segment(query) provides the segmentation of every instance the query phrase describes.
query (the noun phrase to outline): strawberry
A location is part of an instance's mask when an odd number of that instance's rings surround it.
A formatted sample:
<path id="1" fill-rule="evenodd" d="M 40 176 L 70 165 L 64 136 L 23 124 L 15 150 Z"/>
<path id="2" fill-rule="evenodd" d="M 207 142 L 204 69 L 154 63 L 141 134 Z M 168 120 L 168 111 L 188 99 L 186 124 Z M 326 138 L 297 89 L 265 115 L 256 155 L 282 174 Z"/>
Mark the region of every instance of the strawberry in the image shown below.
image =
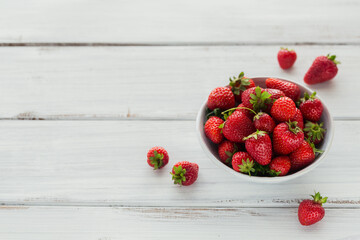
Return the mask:
<path id="1" fill-rule="evenodd" d="M 274 119 L 280 122 L 288 121 L 289 120 L 293 118 L 296 112 L 296 106 L 293 100 L 288 97 L 281 97 L 274 102 L 272 107 L 271 108 L 271 114 Z"/>
<path id="2" fill-rule="evenodd" d="M 300 89 L 296 84 L 289 82 L 281 80 L 274 78 L 270 78 L 266 79 L 266 87 L 269 88 L 278 89 L 282 91 L 286 96 L 290 98 L 294 101 L 297 101 L 300 97 Z"/>
<path id="3" fill-rule="evenodd" d="M 210 117 L 206 122 L 204 128 L 205 135 L 213 142 L 217 144 L 221 143 L 224 137 L 221 131 L 220 124 L 221 126 L 224 122 L 221 118 L 214 116 L 212 117 Z"/>
<path id="4" fill-rule="evenodd" d="M 277 56 L 279 64 L 282 69 L 287 69 L 291 67 L 292 67 L 296 60 L 297 56 L 295 51 L 291 49 L 285 48 L 281 48 Z"/>
<path id="5" fill-rule="evenodd" d="M 272 99 L 270 98 L 271 94 L 270 94 L 260 87 L 256 86 L 258 87 L 252 88 L 250 88 L 244 91 L 242 95 L 242 103 L 243 103 L 245 107 L 252 109 L 257 112 L 261 110 L 265 110 L 267 108 L 267 104 L 271 104 L 272 103 Z"/>
<path id="6" fill-rule="evenodd" d="M 254 165 L 254 161 L 252 157 L 246 152 L 238 152 L 234 154 L 232 158 L 232 166 L 235 171 L 240 172 L 251 175 L 251 173 L 253 173 L 255 172 Z"/>
<path id="7" fill-rule="evenodd" d="M 248 153 L 252 156 L 255 161 L 261 165 L 266 165 L 270 163 L 271 162 L 272 152 L 272 144 L 271 139 L 267 133 L 266 132 L 257 130 L 256 132 L 244 138 L 245 142 L 245 147 Z"/>
<path id="8" fill-rule="evenodd" d="M 235 100 L 239 102 L 241 102 L 241 95 L 243 91 L 250 88 L 255 87 L 255 84 L 252 79 L 251 79 L 244 77 L 244 72 L 241 72 L 238 77 L 235 77 L 229 78 L 230 83 L 229 84 L 230 87 L 235 97 Z"/>
<path id="9" fill-rule="evenodd" d="M 313 198 L 313 200 L 303 200 L 300 204 L 298 210 L 298 218 L 301 224 L 306 226 L 311 225 L 315 223 L 320 221 L 325 215 L 325 211 L 323 207 L 322 206 L 323 203 L 326 203 L 327 199 L 327 197 L 322 198 L 322 197 L 318 191 L 315 195 L 311 195 Z"/>
<path id="10" fill-rule="evenodd" d="M 304 139 L 304 134 L 301 129 L 297 126 L 297 123 L 289 121 L 290 122 L 282 123 L 278 124 L 275 128 L 273 132 L 273 146 L 275 153 L 279 154 L 280 155 L 287 155 L 295 150 L 300 146 Z"/>
<path id="11" fill-rule="evenodd" d="M 323 123 L 317 124 L 319 123 L 315 123 L 308 121 L 307 122 L 305 125 L 305 127 L 303 130 L 305 134 L 305 137 L 310 141 L 315 144 L 317 144 L 321 143 L 324 138 L 324 134 L 326 130 L 323 127 Z"/>
<path id="12" fill-rule="evenodd" d="M 252 121 L 247 117 L 244 113 L 235 111 L 235 112 L 228 117 L 224 124 L 224 126 L 222 130 L 225 137 L 227 139 L 233 142 L 239 143 L 244 142 L 246 142 L 242 139 L 255 131 L 255 128 Z"/>
<path id="13" fill-rule="evenodd" d="M 318 98 L 314 97 L 316 96 L 316 92 L 313 92 L 310 96 L 308 93 L 304 93 L 304 98 L 300 99 L 301 103 L 299 107 L 300 110 L 304 118 L 305 119 L 313 122 L 317 122 L 320 120 L 323 110 L 323 106 L 321 102 Z"/>
<path id="14" fill-rule="evenodd" d="M 323 152 L 317 149 L 316 149 L 314 145 L 310 143 L 305 140 L 303 140 L 298 148 L 289 155 L 291 163 L 291 171 L 297 171 L 311 164 L 315 159 L 315 154 L 316 152 L 321 153 Z"/>
<path id="15" fill-rule="evenodd" d="M 147 154 L 147 162 L 149 165 L 150 166 L 154 168 L 154 170 L 163 168 L 168 162 L 169 161 L 169 157 L 167 152 L 163 147 L 159 147 L 157 146 L 150 149 Z"/>
<path id="16" fill-rule="evenodd" d="M 316 58 L 307 72 L 304 77 L 304 82 L 308 84 L 315 84 L 330 80 L 335 77 L 338 71 L 337 64 L 340 64 L 340 62 L 336 60 L 335 61 L 336 55 L 332 55 L 328 54 L 327 56 L 320 56 Z"/>
<path id="17" fill-rule="evenodd" d="M 289 157 L 287 156 L 279 156 L 273 159 L 272 160 L 269 166 L 270 168 L 270 170 L 272 170 L 277 173 L 278 176 L 282 176 L 286 175 L 289 171 L 291 167 L 291 163 Z"/>
<path id="18" fill-rule="evenodd" d="M 241 105 L 240 103 L 235 111 L 236 112 L 241 112 L 245 114 L 249 119 L 253 119 L 253 118 L 255 114 L 251 110 L 247 109 L 246 108 L 242 102 Z"/>
<path id="19" fill-rule="evenodd" d="M 301 112 L 297 107 L 296 110 L 294 117 L 290 120 L 293 122 L 295 121 L 300 129 L 303 129 L 304 128 L 304 124 L 303 117 Z"/>
<path id="20" fill-rule="evenodd" d="M 207 105 L 210 110 L 215 110 L 213 109 L 219 108 L 222 110 L 226 110 L 235 106 L 235 100 L 234 95 L 230 89 L 225 87 L 217 87 L 209 94 Z"/>
<path id="21" fill-rule="evenodd" d="M 271 116 L 266 113 L 262 112 L 259 112 L 254 118 L 254 125 L 256 129 L 270 133 L 273 132 L 274 129 L 276 125 L 274 121 Z"/>
<path id="22" fill-rule="evenodd" d="M 274 102 L 278 99 L 282 97 L 285 97 L 285 95 L 281 90 L 275 89 L 267 88 L 263 90 L 267 92 L 272 95 L 269 98 L 272 100 L 267 103 L 266 104 L 267 107 L 266 107 L 265 111 L 270 114 L 271 108 Z"/>
<path id="23" fill-rule="evenodd" d="M 187 161 L 177 162 L 173 167 L 172 172 L 170 172 L 172 176 L 172 180 L 174 180 L 174 184 L 178 184 L 180 185 L 187 186 L 192 184 L 196 181 L 198 176 L 199 166 L 195 163 L 191 163 Z"/>
<path id="24" fill-rule="evenodd" d="M 220 159 L 223 163 L 227 164 L 231 163 L 232 157 L 238 150 L 238 148 L 236 144 L 226 140 L 220 144 L 218 148 L 218 152 Z"/>

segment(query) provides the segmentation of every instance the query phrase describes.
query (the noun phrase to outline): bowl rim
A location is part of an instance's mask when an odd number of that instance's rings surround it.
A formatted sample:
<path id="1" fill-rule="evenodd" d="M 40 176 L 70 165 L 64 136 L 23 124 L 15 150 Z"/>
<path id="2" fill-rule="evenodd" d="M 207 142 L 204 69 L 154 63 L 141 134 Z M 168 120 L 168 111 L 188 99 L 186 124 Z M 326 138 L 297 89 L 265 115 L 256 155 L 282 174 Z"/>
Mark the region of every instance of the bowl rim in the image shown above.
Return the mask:
<path id="1" fill-rule="evenodd" d="M 205 100 L 197 114 L 196 121 L 196 126 L 197 136 L 201 146 L 203 150 L 206 154 L 209 159 L 217 166 L 237 177 L 244 180 L 257 183 L 276 183 L 288 181 L 299 177 L 311 171 L 317 167 L 324 159 L 327 156 L 332 144 L 334 133 L 334 128 L 333 119 L 331 114 L 326 104 L 320 96 L 316 95 L 316 96 L 322 103 L 324 107 L 328 112 L 329 118 L 327 133 L 328 142 L 324 149 L 324 153 L 321 154 L 313 163 L 301 170 L 297 172 L 290 175 L 281 176 L 275 177 L 265 177 L 251 176 L 237 172 L 225 165 L 218 159 L 212 154 L 206 145 L 204 139 L 202 138 L 201 131 L 203 131 L 203 126 L 200 126 L 202 119 L 204 115 L 207 104 L 207 99 Z M 304 85 L 281 77 L 264 77 L 259 76 L 255 77 L 248 77 L 251 79 L 260 79 L 275 78 L 289 82 L 293 83 L 300 86 L 310 93 L 313 92 L 311 89 Z"/>

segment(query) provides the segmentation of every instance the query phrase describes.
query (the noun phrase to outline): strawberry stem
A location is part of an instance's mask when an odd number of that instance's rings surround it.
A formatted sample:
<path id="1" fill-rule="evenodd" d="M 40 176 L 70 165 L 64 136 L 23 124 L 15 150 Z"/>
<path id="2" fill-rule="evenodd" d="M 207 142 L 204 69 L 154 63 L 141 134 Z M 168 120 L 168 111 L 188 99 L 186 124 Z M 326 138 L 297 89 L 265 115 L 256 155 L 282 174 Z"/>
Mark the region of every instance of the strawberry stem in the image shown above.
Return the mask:
<path id="1" fill-rule="evenodd" d="M 324 199 L 320 194 L 320 193 L 315 191 L 315 195 L 311 195 L 309 196 L 313 197 L 314 201 L 315 202 L 321 205 L 322 205 L 322 204 L 327 202 L 328 197 L 324 197 Z"/>
<path id="2" fill-rule="evenodd" d="M 331 55 L 329 52 L 329 55 L 328 53 L 326 57 L 330 60 L 336 64 L 341 64 L 341 62 L 336 60 L 334 59 L 336 59 L 336 55 Z"/>
<path id="3" fill-rule="evenodd" d="M 288 126 L 290 131 L 294 133 L 295 134 L 299 133 L 297 132 L 302 132 L 301 128 L 299 128 L 296 121 L 290 121 L 290 120 L 287 122 L 286 123 Z"/>
<path id="4" fill-rule="evenodd" d="M 239 169 L 239 171 L 243 173 L 248 173 L 250 177 L 251 176 L 251 172 L 255 172 L 254 166 L 254 162 L 249 160 L 249 158 L 247 158 L 246 161 L 243 159 L 242 160 L 242 164 L 238 165 Z"/>
<path id="5" fill-rule="evenodd" d="M 245 109 L 250 111 L 255 114 L 257 114 L 255 111 L 249 108 L 245 107 L 234 107 L 236 108 L 232 108 L 222 112 L 221 114 L 223 115 L 227 112 L 236 110 L 237 109 Z"/>
<path id="6" fill-rule="evenodd" d="M 163 154 L 159 154 L 156 150 L 153 152 L 154 156 L 149 158 L 151 163 L 152 165 L 153 163 L 154 169 L 154 170 L 159 169 L 162 165 L 163 167 L 163 160 L 164 156 Z"/>
<path id="7" fill-rule="evenodd" d="M 186 181 L 186 176 L 185 178 L 186 170 L 187 169 L 183 169 L 181 165 L 177 167 L 173 167 L 174 173 L 170 172 L 170 173 L 172 176 L 172 180 L 174 180 L 174 184 L 177 184 L 182 185 L 182 183 Z"/>

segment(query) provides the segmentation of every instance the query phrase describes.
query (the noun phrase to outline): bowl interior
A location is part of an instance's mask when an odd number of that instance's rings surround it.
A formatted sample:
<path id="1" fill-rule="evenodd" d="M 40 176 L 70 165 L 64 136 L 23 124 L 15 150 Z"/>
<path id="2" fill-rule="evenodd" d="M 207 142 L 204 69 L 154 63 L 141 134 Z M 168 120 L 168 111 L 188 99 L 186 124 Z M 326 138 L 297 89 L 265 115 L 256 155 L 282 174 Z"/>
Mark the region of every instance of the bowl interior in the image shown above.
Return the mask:
<path id="1" fill-rule="evenodd" d="M 322 116 L 320 121 L 324 123 L 324 127 L 326 131 L 324 139 L 320 146 L 318 148 L 325 152 L 317 155 L 314 162 L 305 168 L 295 173 L 289 175 L 278 177 L 267 177 L 249 176 L 235 171 L 221 162 L 218 156 L 217 149 L 217 145 L 211 142 L 205 135 L 203 128 L 206 121 L 206 105 L 207 101 L 205 101 L 200 110 L 198 114 L 196 123 L 197 131 L 200 143 L 203 149 L 207 155 L 217 166 L 234 175 L 239 178 L 252 182 L 269 183 L 281 182 L 293 179 L 302 175 L 310 171 L 320 164 L 320 163 L 325 157 L 328 152 L 329 152 L 333 136 L 333 125 L 332 118 L 326 105 L 320 96 L 316 95 L 322 102 L 324 108 Z M 255 77 L 257 78 L 252 78 L 256 85 L 261 87 L 266 88 L 265 81 L 268 77 Z M 314 92 L 306 87 L 300 84 L 292 82 L 298 85 L 301 91 L 301 96 L 303 96 L 304 92 L 310 93 Z M 290 82 L 289 80 L 278 78 L 278 79 Z"/>

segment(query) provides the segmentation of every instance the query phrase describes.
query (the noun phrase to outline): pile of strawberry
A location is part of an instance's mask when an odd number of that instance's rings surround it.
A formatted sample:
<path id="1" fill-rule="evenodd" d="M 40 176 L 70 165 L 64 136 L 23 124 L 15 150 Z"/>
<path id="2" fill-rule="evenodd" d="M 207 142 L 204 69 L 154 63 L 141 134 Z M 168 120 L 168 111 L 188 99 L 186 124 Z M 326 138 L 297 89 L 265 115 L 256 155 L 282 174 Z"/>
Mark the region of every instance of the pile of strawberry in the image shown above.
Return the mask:
<path id="1" fill-rule="evenodd" d="M 254 176 L 283 176 L 303 169 L 315 160 L 316 154 L 322 152 L 316 148 L 324 140 L 325 130 L 320 120 L 323 110 L 322 102 L 316 98 L 316 91 L 310 95 L 306 93 L 300 99 L 300 89 L 296 84 L 273 78 L 266 79 L 266 88 L 256 87 L 253 80 L 245 77 L 243 72 L 237 77 L 230 78 L 229 86 L 215 88 L 209 95 L 207 103 L 207 120 L 204 127 L 205 134 L 213 143 L 218 144 L 218 153 L 220 161 L 232 168 L 236 171 Z"/>

